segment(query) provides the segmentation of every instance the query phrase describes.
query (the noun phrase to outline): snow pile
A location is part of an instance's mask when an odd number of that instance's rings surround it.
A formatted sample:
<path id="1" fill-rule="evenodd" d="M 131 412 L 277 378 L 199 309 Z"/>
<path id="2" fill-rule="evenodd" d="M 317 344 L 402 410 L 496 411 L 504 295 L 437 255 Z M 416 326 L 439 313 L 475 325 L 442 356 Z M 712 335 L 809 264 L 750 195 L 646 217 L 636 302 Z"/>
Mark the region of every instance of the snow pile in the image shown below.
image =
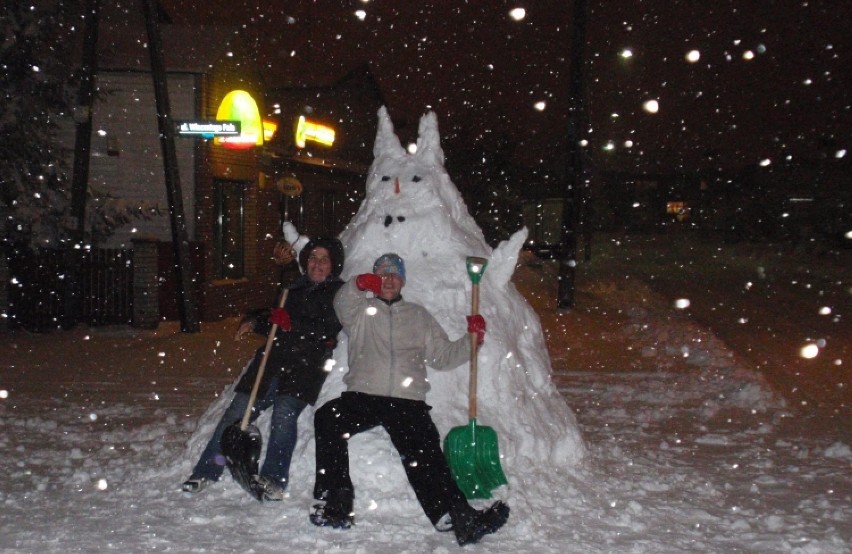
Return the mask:
<path id="1" fill-rule="evenodd" d="M 488 246 L 445 169 L 434 112 L 421 118 L 416 154 L 406 154 L 393 131 L 387 112 L 382 108 L 374 153 L 376 158 L 369 174 L 366 199 L 341 237 L 348 254 L 344 278 L 369 270 L 374 260 L 384 252 L 397 252 L 406 262 L 408 280 L 403 293 L 408 299 L 428 307 L 453 339 L 466 333 L 465 315 L 471 313 L 471 285 L 464 260 L 471 255 L 488 257 L 489 262 L 480 286 L 480 310 L 488 323 L 487 338 L 479 353 L 478 420 L 498 431 L 507 471 L 517 476 L 533 470 L 552 457 L 571 467 L 581 459 L 584 451 L 573 414 L 550 381 L 550 364 L 539 319 L 510 281 L 527 233 L 523 229 L 493 250 Z M 468 372 L 466 366 L 451 372 L 434 372 L 429 376 L 433 387 L 428 399 L 435 408 L 433 417 L 442 431 L 467 422 Z"/>
<path id="2" fill-rule="evenodd" d="M 734 408 L 762 411 L 785 408 L 786 401 L 771 389 L 762 374 L 756 372 L 746 364 L 720 339 L 683 313 L 677 303 L 673 306 L 669 305 L 662 296 L 650 289 L 646 284 L 631 279 L 618 283 L 596 283 L 594 287 L 598 293 L 606 297 L 609 306 L 625 306 L 621 312 L 627 316 L 628 321 L 621 329 L 622 336 L 643 358 L 651 359 L 660 372 L 677 371 L 685 365 L 693 376 L 707 382 L 713 382 L 720 390 L 717 396 L 705 401 L 705 410 L 712 411 Z"/>
<path id="3" fill-rule="evenodd" d="M 826 457 L 849 461 L 852 462 L 852 449 L 846 444 L 839 442 L 835 442 L 825 450 L 824 454 Z"/>
<path id="4" fill-rule="evenodd" d="M 421 119 L 416 153 L 410 155 L 401 147 L 386 110 L 382 107 L 374 152 L 376 158 L 369 172 L 365 200 L 341 237 L 347 256 L 343 276 L 344 280 L 371 270 L 376 257 L 391 251 L 405 259 L 407 278 L 403 296 L 428 308 L 453 339 L 466 334 L 466 315 L 471 312 L 471 282 L 466 269 L 466 256 L 482 256 L 490 259 L 480 286 L 480 310 L 488 324 L 487 338 L 479 353 L 477 421 L 496 430 L 503 467 L 509 481 L 508 489 L 495 491 L 496 496 L 513 500 L 512 508 L 534 511 L 535 497 L 557 488 L 586 453 L 574 416 L 550 379 L 551 367 L 539 318 L 510 281 L 526 236 L 525 228 L 493 250 L 489 247 L 444 168 L 436 117 L 432 112 Z M 385 503 L 406 500 L 405 509 L 417 514 L 419 510 L 394 450 L 383 430 L 356 435 L 350 442 L 351 468 L 356 491 L 380 497 Z M 468 365 L 455 370 L 430 373 L 431 390 L 427 399 L 442 437 L 453 427 L 468 424 Z M 299 445 L 293 459 L 291 481 L 314 481 L 312 410 L 307 410 L 300 421 Z M 317 406 L 340 395 L 347 366 L 345 335 L 335 353 L 336 365 L 325 386 Z M 190 442 L 190 457 L 197 456 L 231 395 L 227 394 L 203 416 L 203 424 Z M 555 460 L 560 470 L 552 469 Z"/>
<path id="5" fill-rule="evenodd" d="M 586 491 L 586 509 L 574 516 L 577 527 L 604 525 L 610 529 L 590 551 L 675 552 L 723 552 L 727 551 L 848 553 L 849 547 L 850 488 L 848 446 L 841 442 L 829 443 L 808 416 L 797 416 L 771 402 L 753 410 L 726 399 L 741 384 L 733 377 L 718 380 L 712 373 L 634 372 L 620 374 L 573 372 L 562 390 L 576 409 L 590 449 L 590 463 L 583 483 L 595 489 Z M 744 387 L 764 403 L 770 395 L 754 383 Z"/>

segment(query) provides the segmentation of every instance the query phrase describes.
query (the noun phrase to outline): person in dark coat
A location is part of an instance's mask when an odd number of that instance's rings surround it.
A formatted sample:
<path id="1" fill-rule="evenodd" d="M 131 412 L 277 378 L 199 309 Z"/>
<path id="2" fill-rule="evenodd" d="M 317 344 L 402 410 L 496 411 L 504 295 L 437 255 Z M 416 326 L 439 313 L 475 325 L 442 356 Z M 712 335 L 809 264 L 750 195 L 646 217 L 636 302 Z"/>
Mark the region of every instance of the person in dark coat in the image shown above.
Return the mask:
<path id="1" fill-rule="evenodd" d="M 244 318 L 236 334 L 237 339 L 250 332 L 268 335 L 273 324 L 279 325 L 252 411 L 251 420 L 255 420 L 263 410 L 273 407 L 266 455 L 258 476 L 254 477 L 253 488 L 262 491 L 262 500 L 273 501 L 282 500 L 289 476 L 290 463 L 297 439 L 297 419 L 304 408 L 315 403 L 330 368 L 326 366 L 331 359 L 341 325 L 334 311 L 333 298 L 342 284 L 339 276 L 343 266 L 343 247 L 338 239 L 319 239 L 308 242 L 298 256 L 303 274 L 290 290 L 285 307 L 263 310 Z M 220 478 L 226 464 L 220 445 L 225 428 L 243 418 L 265 349 L 261 346 L 236 385 L 234 398 L 225 412 L 189 478 L 183 484 L 182 489 L 187 492 L 199 492 Z M 292 249 L 285 243 L 284 247 L 277 247 L 274 256 L 277 262 L 284 263 L 292 259 Z"/>

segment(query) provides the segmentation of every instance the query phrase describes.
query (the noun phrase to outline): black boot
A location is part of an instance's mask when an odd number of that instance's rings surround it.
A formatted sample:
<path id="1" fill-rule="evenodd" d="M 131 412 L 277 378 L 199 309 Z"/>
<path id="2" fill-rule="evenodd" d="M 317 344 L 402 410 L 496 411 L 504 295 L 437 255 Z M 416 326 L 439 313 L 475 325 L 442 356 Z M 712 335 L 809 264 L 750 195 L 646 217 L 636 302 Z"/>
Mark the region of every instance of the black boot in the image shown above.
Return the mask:
<path id="1" fill-rule="evenodd" d="M 510 510 L 508 505 L 499 500 L 485 510 L 476 510 L 465 504 L 451 511 L 452 527 L 458 543 L 461 546 L 478 542 L 485 535 L 495 532 L 505 524 L 508 518 Z"/>
<path id="2" fill-rule="evenodd" d="M 354 518 L 353 503 L 354 495 L 352 490 L 348 489 L 337 489 L 329 492 L 326 496 L 326 501 L 313 505 L 314 511 L 310 515 L 310 521 L 317 526 L 328 526 L 340 529 L 349 529 L 354 523 Z"/>

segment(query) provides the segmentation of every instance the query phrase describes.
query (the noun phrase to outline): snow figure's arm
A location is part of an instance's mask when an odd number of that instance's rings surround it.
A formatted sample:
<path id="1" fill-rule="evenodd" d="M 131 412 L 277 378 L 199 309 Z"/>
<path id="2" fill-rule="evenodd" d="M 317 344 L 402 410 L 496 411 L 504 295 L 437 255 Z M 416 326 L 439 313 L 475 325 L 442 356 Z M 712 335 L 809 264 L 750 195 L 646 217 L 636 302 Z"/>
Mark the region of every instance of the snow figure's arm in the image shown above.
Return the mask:
<path id="1" fill-rule="evenodd" d="M 424 332 L 426 339 L 426 353 L 427 365 L 437 370 L 447 370 L 454 369 L 468 361 L 470 349 L 469 338 L 466 334 L 454 341 L 450 341 L 447 334 L 433 316 L 424 310 L 425 316 Z"/>
<path id="2" fill-rule="evenodd" d="M 299 234 L 295 226 L 290 221 L 286 221 L 281 225 L 285 240 L 292 246 L 296 259 L 298 259 L 300 252 L 309 241 L 310 239 L 305 235 Z"/>
<path id="3" fill-rule="evenodd" d="M 485 277 L 493 284 L 498 287 L 503 287 L 508 283 L 512 276 L 517 265 L 519 253 L 528 235 L 528 229 L 525 227 L 516 232 L 507 240 L 502 242 L 492 251 Z"/>

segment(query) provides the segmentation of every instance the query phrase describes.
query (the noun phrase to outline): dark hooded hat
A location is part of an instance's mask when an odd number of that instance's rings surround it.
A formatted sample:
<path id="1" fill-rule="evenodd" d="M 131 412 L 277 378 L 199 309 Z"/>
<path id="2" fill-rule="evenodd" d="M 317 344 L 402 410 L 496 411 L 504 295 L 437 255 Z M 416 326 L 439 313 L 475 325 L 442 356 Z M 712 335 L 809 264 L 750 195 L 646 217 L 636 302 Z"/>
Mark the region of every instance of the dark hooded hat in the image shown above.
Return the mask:
<path id="1" fill-rule="evenodd" d="M 320 247 L 325 248 L 329 253 L 332 263 L 332 267 L 331 274 L 335 277 L 339 277 L 342 271 L 344 262 L 344 252 L 342 244 L 340 240 L 336 238 L 327 238 L 321 237 L 310 240 L 301 251 L 299 255 L 299 264 L 303 273 L 307 273 L 307 262 L 310 255 L 315 248 Z"/>

